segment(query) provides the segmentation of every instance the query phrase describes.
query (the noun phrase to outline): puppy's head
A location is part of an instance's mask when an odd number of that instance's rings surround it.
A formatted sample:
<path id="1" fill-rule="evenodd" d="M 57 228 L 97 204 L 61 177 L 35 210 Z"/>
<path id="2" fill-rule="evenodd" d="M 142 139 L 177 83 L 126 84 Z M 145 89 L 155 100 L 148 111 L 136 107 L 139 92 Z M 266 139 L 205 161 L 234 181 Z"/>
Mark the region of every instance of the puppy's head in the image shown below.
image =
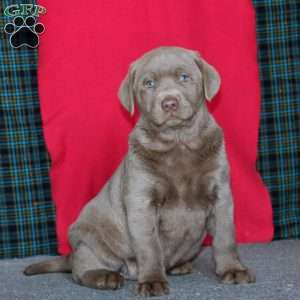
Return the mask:
<path id="1" fill-rule="evenodd" d="M 210 101 L 218 91 L 220 86 L 220 78 L 218 72 L 195 52 L 193 51 L 175 47 L 161 47 L 153 50 L 147 53 L 131 65 L 129 70 L 119 89 L 119 97 L 124 107 L 132 114 L 134 113 L 134 107 L 136 102 L 142 115 L 152 123 L 159 127 L 174 127 L 183 126 L 185 122 L 193 118 L 205 98 Z"/>

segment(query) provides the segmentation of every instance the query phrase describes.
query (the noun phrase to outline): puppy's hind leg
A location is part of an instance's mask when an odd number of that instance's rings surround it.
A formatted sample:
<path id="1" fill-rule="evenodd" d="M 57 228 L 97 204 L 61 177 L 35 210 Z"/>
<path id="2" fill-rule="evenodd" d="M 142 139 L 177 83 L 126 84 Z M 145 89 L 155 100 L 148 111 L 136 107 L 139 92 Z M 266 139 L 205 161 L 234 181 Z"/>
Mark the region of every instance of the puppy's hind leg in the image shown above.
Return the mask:
<path id="1" fill-rule="evenodd" d="M 83 274 L 80 278 L 80 283 L 85 286 L 92 288 L 101 289 L 118 289 L 122 287 L 124 283 L 124 278 L 120 273 L 103 269 L 96 269 L 94 270 L 89 270 L 83 273 Z"/>
<path id="2" fill-rule="evenodd" d="M 177 266 L 176 266 L 168 270 L 167 273 L 170 275 L 184 275 L 192 273 L 192 264 L 191 262 L 187 262 Z"/>
<path id="3" fill-rule="evenodd" d="M 78 283 L 87 287 L 98 289 L 117 289 L 122 287 L 124 283 L 124 277 L 116 270 L 112 270 L 106 265 L 99 260 L 95 255 L 85 244 L 81 243 L 74 253 L 73 256 L 73 265 L 72 274 L 74 281 Z"/>

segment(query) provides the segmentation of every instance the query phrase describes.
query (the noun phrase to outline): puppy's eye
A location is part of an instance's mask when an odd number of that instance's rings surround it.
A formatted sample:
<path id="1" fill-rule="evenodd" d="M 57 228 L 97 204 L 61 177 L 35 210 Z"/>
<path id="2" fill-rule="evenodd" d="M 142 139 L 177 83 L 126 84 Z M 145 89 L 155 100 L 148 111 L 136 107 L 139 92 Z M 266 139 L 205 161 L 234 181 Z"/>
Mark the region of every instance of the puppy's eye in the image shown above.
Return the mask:
<path id="1" fill-rule="evenodd" d="M 186 73 L 182 73 L 181 75 L 180 73 L 179 79 L 180 81 L 185 82 L 189 80 L 190 80 L 191 77 L 187 74 Z"/>
<path id="2" fill-rule="evenodd" d="M 155 84 L 154 80 L 148 79 L 150 80 L 146 80 L 144 83 L 144 86 L 148 88 L 152 88 L 156 85 Z"/>

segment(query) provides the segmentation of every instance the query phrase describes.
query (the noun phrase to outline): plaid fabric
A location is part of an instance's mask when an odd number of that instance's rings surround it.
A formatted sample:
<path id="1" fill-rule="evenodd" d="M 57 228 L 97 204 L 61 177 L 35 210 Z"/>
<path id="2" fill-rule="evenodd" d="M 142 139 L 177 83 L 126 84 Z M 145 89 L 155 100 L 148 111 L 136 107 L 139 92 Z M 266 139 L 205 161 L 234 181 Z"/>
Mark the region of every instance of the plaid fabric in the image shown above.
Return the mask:
<path id="1" fill-rule="evenodd" d="M 40 254 L 56 254 L 56 248 L 55 211 L 51 199 L 50 186 L 48 174 L 50 163 L 43 139 L 37 87 L 37 51 L 26 47 L 15 49 L 11 48 L 8 37 L 2 28 L 12 19 L 4 16 L 3 9 L 10 4 L 26 3 L 26 1 L 0 1 L 1 14 L 0 21 L 0 131 L 0 258 L 21 257 Z"/>
<path id="2" fill-rule="evenodd" d="M 262 176 L 271 193 L 274 213 L 275 239 L 300 238 L 300 0 L 254 0 L 257 22 L 257 35 L 259 50 L 260 75 L 262 90 L 261 122 L 260 131 L 258 167 Z"/>

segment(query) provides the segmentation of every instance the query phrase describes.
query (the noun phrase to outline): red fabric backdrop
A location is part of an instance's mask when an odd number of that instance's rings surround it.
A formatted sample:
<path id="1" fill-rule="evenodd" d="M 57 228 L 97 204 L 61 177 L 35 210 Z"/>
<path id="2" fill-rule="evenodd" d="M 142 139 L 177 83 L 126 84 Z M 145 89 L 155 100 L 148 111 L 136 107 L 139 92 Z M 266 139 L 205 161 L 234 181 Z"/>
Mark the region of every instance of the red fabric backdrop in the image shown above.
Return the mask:
<path id="1" fill-rule="evenodd" d="M 219 70 L 222 78 L 222 86 L 220 92 L 209 108 L 225 131 L 226 145 L 231 166 L 233 195 L 235 200 L 235 218 L 238 242 L 263 242 L 271 240 L 273 232 L 271 207 L 269 196 L 255 168 L 256 159 L 260 104 L 258 70 L 256 59 L 255 16 L 250 0 L 215 0 L 205 1 L 191 0 L 187 1 L 175 0 L 123 0 L 59 1 L 44 0 L 39 3 L 47 8 L 47 14 L 39 19 L 46 27 L 46 31 L 41 37 L 39 56 L 39 89 L 45 138 L 52 161 L 51 173 L 52 191 L 57 210 L 57 228 L 59 243 L 59 252 L 63 254 L 68 253 L 67 228 L 75 220 L 84 204 L 94 196 L 113 172 L 127 151 L 127 137 L 137 118 L 130 119 L 129 115 L 122 109 L 117 97 L 117 91 L 131 61 L 152 48 L 164 45 L 176 45 L 197 50 L 212 64 Z"/>

